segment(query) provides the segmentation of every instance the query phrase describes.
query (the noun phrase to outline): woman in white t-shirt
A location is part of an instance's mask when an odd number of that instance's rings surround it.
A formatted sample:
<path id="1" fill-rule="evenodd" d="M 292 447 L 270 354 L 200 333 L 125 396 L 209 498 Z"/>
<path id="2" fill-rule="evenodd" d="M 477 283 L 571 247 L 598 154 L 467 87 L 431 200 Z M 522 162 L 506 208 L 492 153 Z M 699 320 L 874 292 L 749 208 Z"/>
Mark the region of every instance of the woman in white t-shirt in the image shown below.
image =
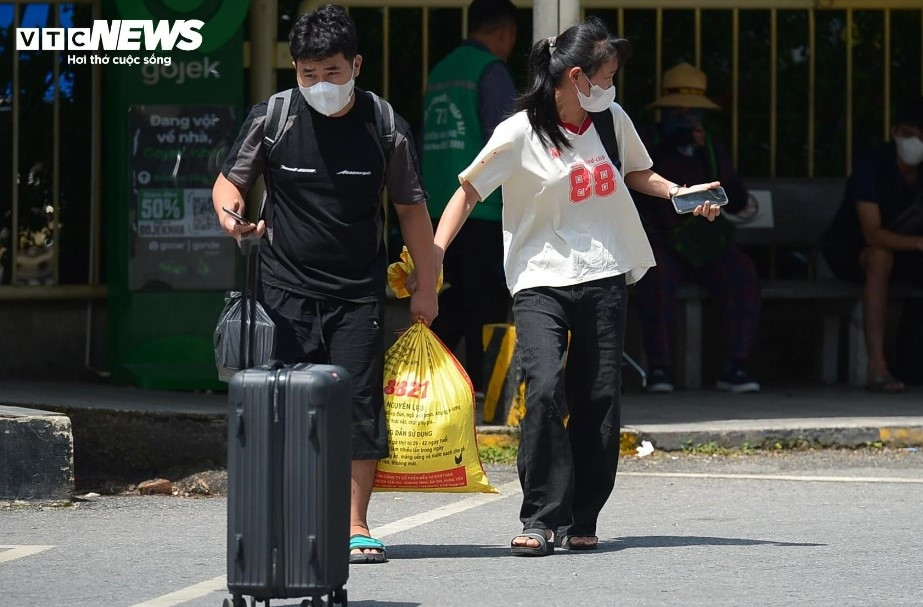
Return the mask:
<path id="1" fill-rule="evenodd" d="M 614 100 L 613 77 L 631 51 L 627 40 L 611 38 L 603 22 L 593 17 L 570 28 L 557 37 L 536 42 L 530 54 L 530 88 L 519 100 L 520 111 L 498 125 L 488 143 L 459 178 L 461 185 L 448 203 L 435 236 L 437 273 L 444 253 L 475 204 L 502 186 L 504 265 L 513 305 L 520 360 L 526 383 L 526 415 L 522 421 L 518 468 L 524 495 L 520 515 L 524 530 L 511 541 L 512 554 L 527 556 L 552 554 L 555 544 L 571 551 L 597 548 L 596 521 L 614 486 L 619 451 L 621 368 L 626 319 L 627 285 L 638 281 L 655 261 L 627 187 L 664 199 L 679 192 L 717 187 L 717 182 L 683 188 L 650 171 L 652 162 L 627 114 Z M 609 158 L 589 113 L 611 112 L 621 158 Z M 694 212 L 713 220 L 719 209 L 706 204 Z"/>

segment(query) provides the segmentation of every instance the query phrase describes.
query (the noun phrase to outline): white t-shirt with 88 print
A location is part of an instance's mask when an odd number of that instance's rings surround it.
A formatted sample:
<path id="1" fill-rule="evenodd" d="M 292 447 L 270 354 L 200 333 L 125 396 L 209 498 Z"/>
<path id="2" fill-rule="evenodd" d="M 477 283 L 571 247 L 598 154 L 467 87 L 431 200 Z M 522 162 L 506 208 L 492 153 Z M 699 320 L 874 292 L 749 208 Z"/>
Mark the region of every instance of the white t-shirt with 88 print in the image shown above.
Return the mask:
<path id="1" fill-rule="evenodd" d="M 472 164 L 459 175 L 460 182 L 467 180 L 483 199 L 502 185 L 503 209 L 504 265 L 508 287 L 512 295 L 523 289 L 545 286 L 559 287 L 573 285 L 624 274 L 628 285 L 636 282 L 655 264 L 653 254 L 632 199 L 619 171 L 614 167 L 589 117 L 577 133 L 561 128 L 573 148 L 558 150 L 542 143 L 531 126 L 525 112 L 519 112 L 498 125 L 489 141 Z M 629 117 L 617 103 L 611 105 L 623 174 L 651 168 L 652 162 Z"/>

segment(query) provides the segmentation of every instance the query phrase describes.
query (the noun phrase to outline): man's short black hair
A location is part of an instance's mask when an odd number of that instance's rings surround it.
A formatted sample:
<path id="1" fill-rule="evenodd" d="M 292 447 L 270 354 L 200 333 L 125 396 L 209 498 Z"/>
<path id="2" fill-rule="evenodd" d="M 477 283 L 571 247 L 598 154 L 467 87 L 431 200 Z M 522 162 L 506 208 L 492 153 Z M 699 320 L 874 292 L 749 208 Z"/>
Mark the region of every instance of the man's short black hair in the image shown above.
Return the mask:
<path id="1" fill-rule="evenodd" d="M 356 26 L 343 7 L 328 4 L 300 16 L 294 24 L 289 35 L 290 51 L 293 61 L 306 60 L 318 61 L 342 53 L 346 59 L 351 61 L 358 53 Z"/>
<path id="2" fill-rule="evenodd" d="M 468 9 L 468 26 L 469 32 L 488 32 L 502 26 L 515 25 L 517 13 L 515 5 L 509 0 L 473 0 Z"/>
<path id="3" fill-rule="evenodd" d="M 898 108 L 894 116 L 893 122 L 894 126 L 906 125 L 919 128 L 923 126 L 923 95 L 905 100 Z"/>

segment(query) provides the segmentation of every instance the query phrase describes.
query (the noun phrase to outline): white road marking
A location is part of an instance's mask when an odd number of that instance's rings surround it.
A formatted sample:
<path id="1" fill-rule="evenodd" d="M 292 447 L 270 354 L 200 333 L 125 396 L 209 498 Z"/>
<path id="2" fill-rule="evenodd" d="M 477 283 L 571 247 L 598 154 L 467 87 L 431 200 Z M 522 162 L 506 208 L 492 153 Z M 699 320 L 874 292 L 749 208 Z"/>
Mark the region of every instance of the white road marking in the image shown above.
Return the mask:
<path id="1" fill-rule="evenodd" d="M 784 481 L 817 482 L 862 483 L 886 483 L 909 484 L 923 484 L 923 479 L 895 477 L 867 477 L 788 475 L 760 474 L 735 474 L 697 473 L 684 473 L 626 472 L 620 472 L 617 476 L 677 478 L 714 479 L 739 480 L 761 480 Z"/>
<path id="2" fill-rule="evenodd" d="M 377 527 L 374 532 L 375 538 L 383 538 L 496 501 L 522 493 L 518 480 L 499 486 L 497 495 L 480 493 L 429 511 L 408 517 Z M 185 588 L 172 593 L 130 606 L 133 607 L 170 607 L 202 597 L 218 591 L 225 591 L 227 586 L 226 576 L 222 575 Z"/>
<path id="3" fill-rule="evenodd" d="M 497 488 L 499 492 L 495 494 L 479 493 L 460 501 L 448 504 L 438 508 L 383 525 L 375 529 L 373 535 L 378 538 L 383 538 L 444 518 L 457 514 L 482 505 L 510 497 L 521 493 L 520 482 L 516 480 L 508 483 Z"/>
<path id="4" fill-rule="evenodd" d="M 193 585 L 169 594 L 146 601 L 132 606 L 133 607 L 170 607 L 202 597 L 206 596 L 214 592 L 225 590 L 227 586 L 225 574 L 209 580 Z"/>
<path id="5" fill-rule="evenodd" d="M 0 563 L 3 563 L 37 554 L 55 547 L 50 545 L 0 545 Z"/>

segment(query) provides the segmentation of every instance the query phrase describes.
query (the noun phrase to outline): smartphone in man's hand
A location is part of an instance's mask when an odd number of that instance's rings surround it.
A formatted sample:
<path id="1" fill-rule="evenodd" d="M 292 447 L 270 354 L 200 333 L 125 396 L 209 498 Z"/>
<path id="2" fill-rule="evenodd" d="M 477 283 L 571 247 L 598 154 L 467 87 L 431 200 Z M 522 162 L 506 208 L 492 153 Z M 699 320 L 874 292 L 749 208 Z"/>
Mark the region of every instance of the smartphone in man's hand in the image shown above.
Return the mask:
<path id="1" fill-rule="evenodd" d="M 720 186 L 712 189 L 690 192 L 673 196 L 671 200 L 677 213 L 682 214 L 693 212 L 695 208 L 707 202 L 714 206 L 723 206 L 727 204 L 728 200 L 724 189 Z"/>
<path id="2" fill-rule="evenodd" d="M 238 225 L 248 225 L 251 223 L 246 220 L 243 216 L 236 212 L 226 207 L 222 207 L 223 211 L 235 219 Z"/>

